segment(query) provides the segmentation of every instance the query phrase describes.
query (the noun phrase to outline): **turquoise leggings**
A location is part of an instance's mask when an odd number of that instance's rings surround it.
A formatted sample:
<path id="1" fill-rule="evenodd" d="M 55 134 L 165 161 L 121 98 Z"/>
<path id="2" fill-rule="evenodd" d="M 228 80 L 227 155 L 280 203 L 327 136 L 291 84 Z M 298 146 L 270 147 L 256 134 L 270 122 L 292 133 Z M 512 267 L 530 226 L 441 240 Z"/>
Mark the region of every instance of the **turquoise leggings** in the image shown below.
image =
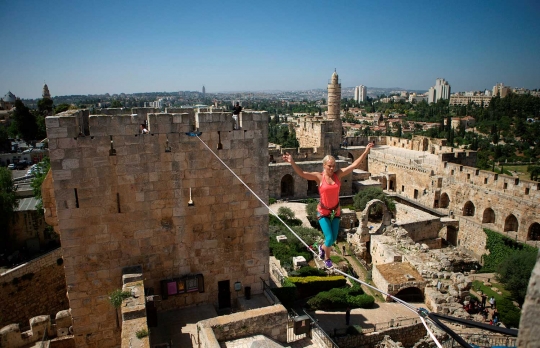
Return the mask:
<path id="1" fill-rule="evenodd" d="M 337 238 L 339 230 L 340 221 L 340 217 L 335 217 L 331 220 L 330 217 L 319 217 L 319 223 L 323 232 L 325 239 L 325 246 L 328 247 L 332 246 L 335 242 Z"/>

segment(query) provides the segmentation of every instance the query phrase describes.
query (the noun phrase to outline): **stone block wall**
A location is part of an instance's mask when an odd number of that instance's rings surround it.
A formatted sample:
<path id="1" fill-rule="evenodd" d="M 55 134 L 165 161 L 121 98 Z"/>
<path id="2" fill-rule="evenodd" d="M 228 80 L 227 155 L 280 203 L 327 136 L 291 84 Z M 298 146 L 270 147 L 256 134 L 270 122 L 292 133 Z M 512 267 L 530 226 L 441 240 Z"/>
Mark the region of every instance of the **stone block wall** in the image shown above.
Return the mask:
<path id="1" fill-rule="evenodd" d="M 269 337 L 278 342 L 285 344 L 287 343 L 288 316 L 287 311 L 283 305 L 275 305 L 251 310 L 201 321 L 197 323 L 198 341 L 202 348 L 209 348 L 220 347 L 218 343 L 256 335 L 263 335 Z"/>
<path id="2" fill-rule="evenodd" d="M 428 333 L 421 321 L 420 323 L 408 326 L 388 328 L 389 329 L 358 335 L 350 335 L 342 337 L 335 337 L 334 339 L 337 345 L 341 348 L 369 348 L 374 347 L 383 340 L 385 336 L 390 336 L 391 339 L 396 342 L 401 342 L 403 347 L 412 347 Z"/>
<path id="3" fill-rule="evenodd" d="M 70 308 L 66 294 L 65 275 L 61 249 L 57 249 L 51 252 L 8 271 L 0 275 L 0 327 L 14 323 L 26 325 L 30 317 L 46 314 L 55 314 L 59 311 Z"/>
<path id="4" fill-rule="evenodd" d="M 108 302 L 108 294 L 119 287 L 123 267 L 135 264 L 142 265 L 146 286 L 160 294 L 160 280 L 201 273 L 204 278 L 203 292 L 192 292 L 171 296 L 160 303 L 161 309 L 169 309 L 201 303 L 218 303 L 218 281 L 241 282 L 255 294 L 262 292 L 261 278 L 268 280 L 268 211 L 206 147 L 204 142 L 264 201 L 268 201 L 268 126 L 267 112 L 241 113 L 239 121 L 241 129 L 233 131 L 231 113 L 187 113 L 180 114 L 140 114 L 89 115 L 88 135 L 80 135 L 77 115 L 67 113 L 46 118 L 54 191 L 54 203 L 61 238 L 70 305 L 74 321 L 74 335 L 78 347 L 109 347 L 120 345 L 120 336 L 116 328 L 115 312 Z M 149 134 L 139 134 L 140 122 L 148 122 Z M 201 132 L 200 139 L 184 134 L 195 129 Z"/>
<path id="5" fill-rule="evenodd" d="M 503 232 L 509 227 L 509 219 L 516 218 L 518 225 L 517 232 L 519 240 L 523 241 L 530 240 L 532 225 L 540 222 L 540 210 L 537 203 L 540 199 L 540 183 L 484 171 L 461 164 L 441 162 L 434 168 L 425 164 L 408 164 L 403 162 L 407 159 L 401 159 L 379 153 L 375 150 L 371 152 L 368 161 L 369 172 L 373 175 L 383 172 L 389 172 L 396 173 L 396 189 L 397 193 L 430 208 L 438 208 L 447 213 L 451 212 L 456 216 L 471 214 L 473 219 L 479 223 L 490 223 L 489 228 Z M 492 223 L 487 217 L 492 210 L 495 218 Z M 469 234 L 468 230 L 460 227 L 459 234 Z M 465 209 L 466 204 L 474 210 Z"/>
<path id="6" fill-rule="evenodd" d="M 527 290 L 526 296 L 522 311 L 520 322 L 517 346 L 522 347 L 530 348 L 538 346 L 540 335 L 538 330 L 540 323 L 540 262 L 540 253 L 538 253 L 537 260 L 534 269 L 533 269 Z"/>
<path id="7" fill-rule="evenodd" d="M 285 197 L 291 199 L 301 199 L 311 197 L 318 198 L 319 196 L 318 191 L 315 189 L 314 193 L 308 195 L 308 180 L 302 178 L 295 173 L 293 167 L 288 163 L 271 163 L 268 165 L 269 179 L 269 196 L 278 199 L 282 198 L 281 187 L 282 189 L 282 182 L 285 176 L 288 175 L 292 177 L 294 189 L 294 195 Z M 295 163 L 305 171 L 312 172 L 322 172 L 322 161 L 299 161 Z M 341 196 L 352 194 L 352 173 L 342 178 L 342 184 L 340 192 Z M 349 165 L 348 161 L 336 160 L 336 166 L 339 168 L 343 168 Z"/>

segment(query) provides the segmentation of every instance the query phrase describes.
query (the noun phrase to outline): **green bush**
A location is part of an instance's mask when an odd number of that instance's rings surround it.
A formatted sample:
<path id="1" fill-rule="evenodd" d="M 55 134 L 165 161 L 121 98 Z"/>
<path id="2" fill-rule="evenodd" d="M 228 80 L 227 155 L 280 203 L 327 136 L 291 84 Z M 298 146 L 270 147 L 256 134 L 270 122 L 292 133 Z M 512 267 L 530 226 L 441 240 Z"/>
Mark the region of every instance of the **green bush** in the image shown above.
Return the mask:
<path id="1" fill-rule="evenodd" d="M 284 306 L 288 308 L 293 306 L 295 301 L 297 297 L 297 289 L 295 285 L 286 278 L 281 288 L 273 288 L 272 291 Z"/>
<path id="2" fill-rule="evenodd" d="M 358 325 L 350 325 L 352 326 L 348 326 L 346 332 L 349 335 L 358 335 L 362 333 L 362 327 Z"/>
<path id="3" fill-rule="evenodd" d="M 269 198 L 269 205 L 275 204 L 277 201 L 275 198 Z"/>
<path id="4" fill-rule="evenodd" d="M 519 328 L 520 315 L 521 314 L 520 309 L 515 306 L 510 300 L 504 298 L 497 302 L 496 306 L 500 316 L 500 321 L 507 327 Z"/>
<path id="5" fill-rule="evenodd" d="M 325 292 L 321 292 L 309 300 L 307 303 L 310 309 L 314 310 L 319 309 L 324 310 L 333 309 L 333 310 L 347 307 L 356 308 L 369 308 L 373 305 L 374 301 L 373 297 L 364 293 L 360 294 L 360 290 L 356 287 L 350 288 L 335 288 Z"/>
<path id="6" fill-rule="evenodd" d="M 275 256 L 281 263 L 285 269 L 285 264 L 292 265 L 292 258 L 296 256 L 303 256 L 309 262 L 314 256 L 312 252 L 306 248 L 306 246 L 284 226 L 269 226 L 270 238 L 269 246 L 271 255 Z M 321 235 L 317 230 L 299 226 L 293 227 L 293 229 L 297 235 L 309 245 L 313 244 L 320 239 Z M 288 238 L 286 243 L 278 243 L 276 239 L 277 235 L 284 235 Z"/>
<path id="7" fill-rule="evenodd" d="M 326 272 L 323 270 L 316 268 L 308 266 L 305 266 L 289 274 L 292 276 L 297 277 L 320 276 L 322 277 L 326 276 Z"/>
<path id="8" fill-rule="evenodd" d="M 289 277 L 288 279 L 297 286 L 298 294 L 299 298 L 304 298 L 309 297 L 315 295 L 320 292 L 330 290 L 330 289 L 342 287 L 346 285 L 346 279 L 342 276 L 327 276 L 323 277 L 313 276 L 306 277 Z"/>
<path id="9" fill-rule="evenodd" d="M 516 252 L 527 251 L 538 253 L 538 249 L 534 247 L 521 243 L 488 229 L 483 229 L 487 236 L 486 249 L 489 250 L 489 254 L 485 254 L 482 256 L 483 260 L 483 266 L 480 271 L 481 272 L 486 273 L 497 272 L 500 264 L 512 254 Z"/>

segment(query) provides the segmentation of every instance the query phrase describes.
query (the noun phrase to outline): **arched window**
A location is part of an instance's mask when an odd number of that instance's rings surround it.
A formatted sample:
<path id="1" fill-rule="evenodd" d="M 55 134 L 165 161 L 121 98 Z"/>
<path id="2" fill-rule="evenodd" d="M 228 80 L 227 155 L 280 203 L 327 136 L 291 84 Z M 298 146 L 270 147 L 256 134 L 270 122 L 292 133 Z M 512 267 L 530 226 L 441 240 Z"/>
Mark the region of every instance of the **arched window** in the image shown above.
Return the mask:
<path id="1" fill-rule="evenodd" d="M 448 208 L 450 200 L 449 201 L 449 197 L 447 193 L 442 193 L 440 199 L 440 207 L 443 208 Z"/>
<path id="2" fill-rule="evenodd" d="M 505 232 L 509 231 L 513 231 L 517 232 L 518 230 L 518 226 L 519 226 L 517 218 L 512 214 L 510 214 L 505 220 L 504 230 Z"/>
<path id="3" fill-rule="evenodd" d="M 540 224 L 536 222 L 535 222 L 529 227 L 528 236 L 527 240 L 532 240 L 536 241 L 540 240 Z"/>
<path id="4" fill-rule="evenodd" d="M 475 214 L 475 208 L 474 204 L 470 201 L 469 201 L 467 202 L 466 202 L 463 208 L 463 216 L 474 216 Z"/>
<path id="5" fill-rule="evenodd" d="M 288 174 L 281 179 L 281 198 L 292 197 L 294 196 L 294 180 L 292 176 Z"/>
<path id="6" fill-rule="evenodd" d="M 482 223 L 495 223 L 495 212 L 490 208 L 486 208 L 484 211 L 482 221 Z"/>

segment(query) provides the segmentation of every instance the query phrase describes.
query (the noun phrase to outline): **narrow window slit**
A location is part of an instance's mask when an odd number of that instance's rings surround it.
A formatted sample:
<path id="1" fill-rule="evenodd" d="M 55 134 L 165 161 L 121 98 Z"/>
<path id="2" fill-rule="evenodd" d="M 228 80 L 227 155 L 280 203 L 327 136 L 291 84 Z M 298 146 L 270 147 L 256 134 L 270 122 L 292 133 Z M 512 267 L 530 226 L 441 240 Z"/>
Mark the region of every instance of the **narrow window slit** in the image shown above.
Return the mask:
<path id="1" fill-rule="evenodd" d="M 76 209 L 77 208 L 79 208 L 78 194 L 77 189 L 78 188 L 74 188 L 75 202 Z"/>
<path id="2" fill-rule="evenodd" d="M 118 213 L 121 213 L 120 198 L 119 193 L 116 194 L 117 205 L 117 209 Z"/>

